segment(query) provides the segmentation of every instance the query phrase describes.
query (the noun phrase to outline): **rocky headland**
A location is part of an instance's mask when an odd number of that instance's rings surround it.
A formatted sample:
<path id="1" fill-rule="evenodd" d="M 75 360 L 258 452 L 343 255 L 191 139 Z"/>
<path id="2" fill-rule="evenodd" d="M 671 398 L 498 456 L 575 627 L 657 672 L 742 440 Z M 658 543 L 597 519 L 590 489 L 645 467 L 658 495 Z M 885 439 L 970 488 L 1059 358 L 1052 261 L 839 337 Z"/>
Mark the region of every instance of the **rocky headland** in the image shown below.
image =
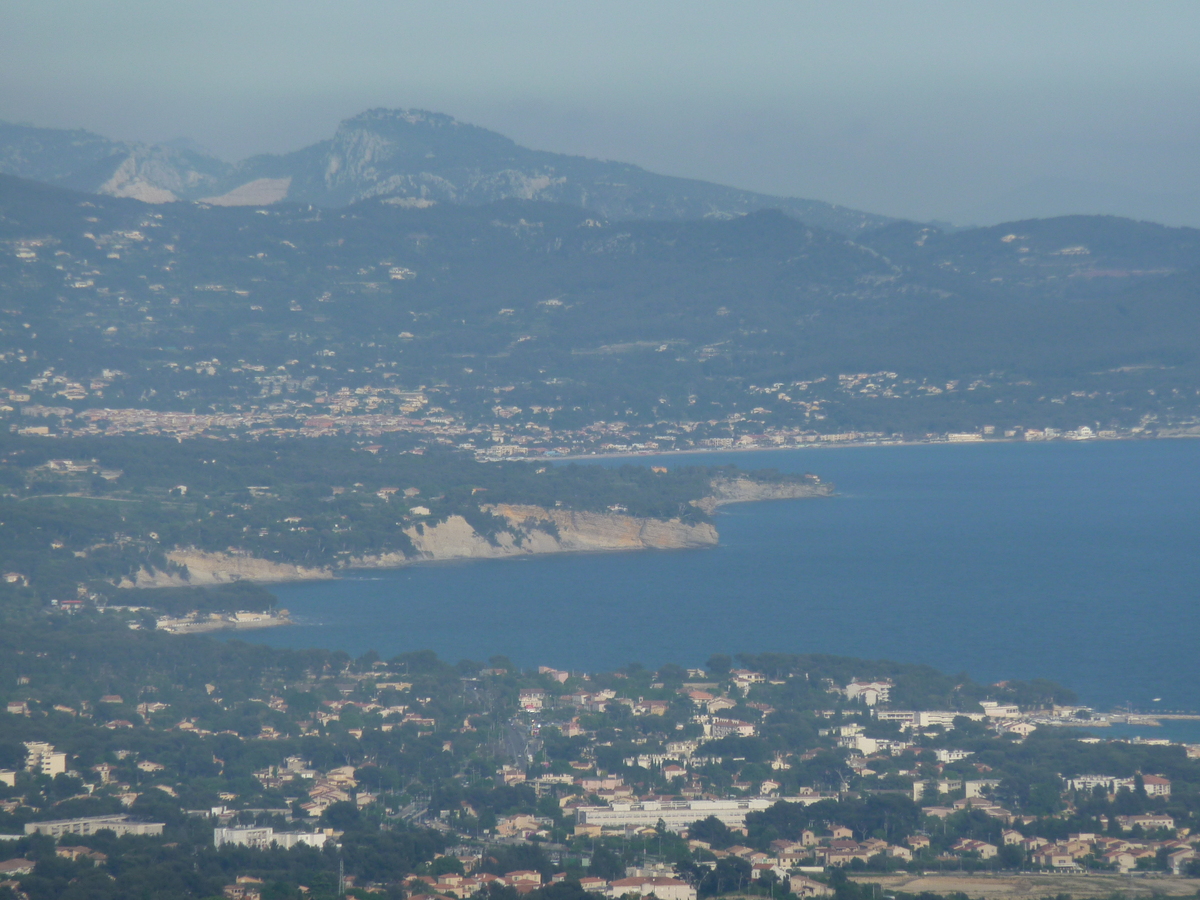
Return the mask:
<path id="1" fill-rule="evenodd" d="M 393 568 L 421 562 L 515 557 L 553 553 L 691 549 L 717 546 L 719 533 L 711 522 L 688 522 L 681 518 L 663 519 L 638 517 L 619 512 L 592 512 L 514 504 L 499 504 L 480 507 L 503 525 L 490 534 L 482 534 L 460 514 L 435 523 L 411 525 L 401 530 L 413 547 L 409 553 L 402 550 L 351 557 L 339 568 Z M 155 571 L 145 569 L 119 583 L 121 587 L 139 588 L 219 585 L 244 580 L 266 583 L 334 578 L 336 571 L 333 567 L 306 567 L 258 558 L 240 551 L 211 552 L 190 548 L 177 548 L 167 553 L 168 569 Z M 762 481 L 740 476 L 713 479 L 710 494 L 691 503 L 706 514 L 731 503 L 830 496 L 833 486 L 813 479 Z"/>
<path id="2" fill-rule="evenodd" d="M 696 507 L 709 514 L 722 506 L 734 503 L 794 499 L 831 496 L 834 489 L 833 484 L 822 482 L 811 476 L 802 481 L 788 479 L 776 481 L 758 480 L 743 476 L 731 478 L 716 478 L 710 483 L 710 495 L 692 502 Z"/>
<path id="3" fill-rule="evenodd" d="M 190 548 L 177 548 L 166 553 L 168 568 L 153 571 L 144 568 L 131 577 L 123 578 L 117 586 L 125 588 L 149 588 L 213 586 L 244 580 L 258 582 L 284 582 L 333 578 L 333 573 L 329 568 L 306 567 L 258 558 L 241 551 L 211 552 Z"/>

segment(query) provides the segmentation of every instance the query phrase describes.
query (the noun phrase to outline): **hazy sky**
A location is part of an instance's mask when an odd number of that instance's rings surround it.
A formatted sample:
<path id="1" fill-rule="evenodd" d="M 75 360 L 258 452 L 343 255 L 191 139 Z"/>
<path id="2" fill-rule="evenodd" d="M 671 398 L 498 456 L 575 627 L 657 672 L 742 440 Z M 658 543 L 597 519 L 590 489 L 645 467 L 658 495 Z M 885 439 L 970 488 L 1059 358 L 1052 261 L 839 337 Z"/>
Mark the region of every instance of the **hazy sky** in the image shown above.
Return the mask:
<path id="1" fill-rule="evenodd" d="M 1117 212 L 1200 226 L 1200 2 L 751 2 L 435 2 L 211 0 L 0 0 L 0 119 L 60 127 L 83 127 L 113 137 L 155 141 L 187 136 L 226 158 L 293 149 L 331 135 L 339 120 L 372 106 L 427 108 L 500 131 L 529 147 L 635 162 L 648 168 L 773 193 L 817 198 L 893 215 L 964 222 L 1066 212 Z"/>

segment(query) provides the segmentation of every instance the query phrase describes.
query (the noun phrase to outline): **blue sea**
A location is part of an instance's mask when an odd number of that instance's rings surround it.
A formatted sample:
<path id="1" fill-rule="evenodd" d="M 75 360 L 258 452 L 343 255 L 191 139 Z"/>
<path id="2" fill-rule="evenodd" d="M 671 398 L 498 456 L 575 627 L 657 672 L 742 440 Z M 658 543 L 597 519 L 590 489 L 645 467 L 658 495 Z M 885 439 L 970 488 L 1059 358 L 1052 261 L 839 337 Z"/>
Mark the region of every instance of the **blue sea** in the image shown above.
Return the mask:
<path id="1" fill-rule="evenodd" d="M 1045 677 L 1061 682 L 1098 707 L 1193 710 L 1200 707 L 1200 440 L 1132 442 L 889 446 L 639 458 L 645 464 L 735 463 L 741 467 L 815 472 L 838 487 L 833 498 L 735 505 L 716 514 L 721 546 L 710 550 L 580 555 L 426 565 L 365 573 L 328 582 L 276 586 L 272 590 L 303 624 L 255 633 L 251 639 L 274 645 L 395 653 L 428 648 L 450 661 L 506 654 L 517 664 L 597 671 L 630 663 L 701 665 L 713 653 L 774 651 L 826 653 L 924 663 L 983 681 Z M 1145 737 L 1166 736 L 1158 729 L 1138 728 Z"/>

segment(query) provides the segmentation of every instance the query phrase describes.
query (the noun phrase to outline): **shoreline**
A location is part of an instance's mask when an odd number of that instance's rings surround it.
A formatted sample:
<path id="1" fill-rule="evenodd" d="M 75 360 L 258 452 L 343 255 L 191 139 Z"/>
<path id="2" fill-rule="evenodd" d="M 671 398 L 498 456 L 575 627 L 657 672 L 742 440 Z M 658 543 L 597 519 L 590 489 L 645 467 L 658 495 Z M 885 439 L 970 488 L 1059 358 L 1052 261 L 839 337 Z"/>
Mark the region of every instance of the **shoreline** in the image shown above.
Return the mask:
<path id="1" fill-rule="evenodd" d="M 898 440 L 882 439 L 855 441 L 815 441 L 792 445 L 715 448 L 710 447 L 664 450 L 659 449 L 567 454 L 552 456 L 495 457 L 477 456 L 483 462 L 523 461 L 545 461 L 552 462 L 609 459 L 632 459 L 650 457 L 712 454 L 815 450 L 857 449 L 875 447 L 951 446 L 955 447 L 1006 444 L 1021 445 L 1036 445 L 1059 444 L 1071 445 L 1143 441 L 1200 440 L 1200 433 L 1161 435 L 1130 435 L 1113 437 L 1067 438 L 1056 437 L 1051 439 L 1031 440 L 1012 438 L 982 438 L 978 440 L 953 441 L 947 440 Z"/>
<path id="2" fill-rule="evenodd" d="M 1154 434 L 1150 436 L 1101 437 L 1087 438 L 1053 438 L 1049 440 L 1026 440 L 1002 437 L 973 440 L 845 440 L 841 442 L 813 442 L 791 446 L 740 446 L 736 448 L 693 448 L 686 450 L 636 450 L 537 458 L 551 463 L 568 462 L 596 462 L 609 459 L 643 460 L 648 457 L 682 456 L 808 450 L 854 450 L 884 446 L 955 446 L 1009 444 L 1082 444 L 1200 438 L 1200 434 Z M 643 552 L 647 550 L 703 550 L 710 547 L 611 547 L 522 554 L 518 556 L 426 558 L 405 559 L 394 565 L 351 565 L 318 569 L 319 574 L 297 577 L 237 578 L 259 584 L 303 584 L 327 581 L 347 581 L 366 576 L 370 572 L 398 571 L 416 566 L 474 563 L 489 559 L 526 559 L 545 556 L 579 556 L 583 554 Z M 765 502 L 751 498 L 743 500 L 724 500 L 715 505 L 714 511 L 738 503 Z M 229 628 L 268 628 L 269 625 L 209 626 L 203 630 L 225 630 Z M 506 460 L 493 460 L 489 462 L 532 461 L 535 457 L 506 457 Z M 137 589 L 141 586 L 123 589 Z"/>
<path id="3" fill-rule="evenodd" d="M 561 510 L 503 504 L 488 508 L 510 522 L 510 531 L 491 541 L 479 535 L 463 516 L 456 514 L 421 531 L 407 530 L 417 552 L 413 556 L 397 551 L 348 558 L 343 564 L 313 567 L 274 563 L 241 551 L 210 552 L 180 547 L 167 552 L 168 561 L 184 568 L 186 577 L 177 573 L 166 576 L 167 584 L 153 572 L 120 587 L 127 589 L 187 587 L 243 581 L 261 584 L 283 584 L 334 580 L 344 573 L 403 569 L 420 564 L 530 558 L 534 556 L 662 550 L 704 549 L 719 546 L 719 533 L 710 521 L 688 522 L 678 517 L 669 520 L 631 516 L 623 513 Z M 723 506 L 742 502 L 827 497 L 833 494 L 833 486 L 806 478 L 785 484 L 741 478 L 712 478 L 708 495 L 692 502 L 696 508 L 709 516 Z M 528 527 L 529 520 L 549 518 L 554 528 Z M 206 631 L 221 627 L 215 621 L 202 623 Z M 186 623 L 187 630 L 196 631 L 198 623 Z"/>
<path id="4" fill-rule="evenodd" d="M 294 624 L 286 610 L 277 615 L 264 614 L 253 619 L 241 620 L 222 617 L 198 620 L 177 619 L 158 624 L 155 630 L 177 635 L 210 633 L 218 631 L 243 631 L 286 626 Z"/>
<path id="5" fill-rule="evenodd" d="M 560 632 L 570 633 L 570 616 L 559 616 L 561 602 L 574 600 L 568 592 L 560 602 L 558 594 L 580 580 L 595 583 L 587 588 L 585 596 L 608 604 L 600 609 L 617 611 L 629 609 L 640 615 L 643 606 L 667 618 L 679 617 L 681 608 L 694 612 L 691 618 L 703 618 L 700 611 L 711 608 L 728 617 L 730 627 L 688 624 L 673 641 L 700 648 L 693 654 L 688 649 L 666 651 L 653 646 L 654 628 L 640 629 L 646 633 L 634 637 L 588 623 L 596 630 L 594 643 L 611 644 L 617 648 L 588 652 L 604 660 L 613 657 L 608 663 L 583 661 L 573 664 L 591 670 L 620 665 L 628 659 L 655 662 L 682 654 L 698 665 L 709 652 L 728 652 L 757 644 L 726 637 L 730 633 L 740 634 L 745 630 L 727 598 L 734 594 L 707 585 L 715 582 L 719 588 L 747 583 L 740 574 L 773 571 L 775 545 L 794 559 L 795 525 L 812 526 L 812 533 L 826 533 L 829 523 L 866 523 L 868 536 L 877 531 L 876 515 L 886 513 L 883 521 L 889 525 L 911 518 L 914 501 L 926 509 L 923 498 L 932 486 L 940 496 L 943 487 L 974 484 L 993 470 L 1002 477 L 983 497 L 1004 497 L 997 486 L 1025 488 L 1032 485 L 1030 497 L 1045 497 L 1050 482 L 1067 485 L 1069 490 L 1051 497 L 1099 496 L 1103 503 L 1094 510 L 1140 509 L 1149 497 L 1156 497 L 1161 489 L 1181 500 L 1184 510 L 1196 484 L 1194 462 L 1200 445 L 1175 443 L 1133 448 L 1131 444 L 1082 451 L 1083 456 L 1072 456 L 1069 448 L 1024 451 L 1013 448 L 1002 448 L 941 456 L 934 452 L 904 452 L 892 457 L 882 454 L 811 459 L 799 454 L 741 460 L 731 456 L 715 461 L 735 463 L 743 469 L 776 466 L 782 471 L 812 469 L 837 484 L 840 494 L 849 496 L 858 511 L 842 509 L 846 504 L 819 507 L 802 505 L 737 507 L 727 520 L 716 519 L 724 547 L 721 556 L 731 555 L 731 565 L 713 555 L 692 557 L 631 557 L 564 560 L 559 564 L 539 565 L 534 569 L 445 569 L 389 573 L 376 570 L 339 573 L 344 578 L 364 578 L 361 586 L 339 585 L 285 588 L 279 590 L 280 605 L 303 609 L 329 627 L 287 632 L 272 632 L 264 635 L 270 643 L 291 646 L 314 645 L 334 647 L 349 646 L 357 653 L 379 641 L 391 642 L 388 653 L 428 646 L 455 659 L 454 653 L 470 656 L 474 649 L 453 646 L 458 637 L 445 638 L 441 629 L 412 626 L 414 633 L 371 637 L 378 629 L 375 623 L 395 618 L 398 623 L 417 611 L 437 613 L 446 594 L 466 594 L 464 599 L 452 601 L 456 616 L 476 610 L 492 616 L 496 602 L 513 600 L 514 615 L 522 616 L 523 630 L 512 629 L 518 642 L 534 642 L 526 636 L 531 626 L 535 641 L 542 642 L 542 631 L 556 638 Z M 801 625 L 791 619 L 771 617 L 779 626 L 764 625 L 758 632 L 777 642 L 769 648 L 783 652 L 832 652 L 872 659 L 888 656 L 889 651 L 876 648 L 878 624 L 845 626 L 845 616 L 834 609 L 818 618 L 810 614 Z M 1137 681 L 1115 672 L 1096 679 L 1082 677 L 1092 669 L 1081 667 L 1066 684 L 1081 694 L 1080 702 L 1094 706 L 1097 711 L 1125 708 L 1125 697 L 1132 697 L 1133 708 L 1142 714 L 1156 712 L 1149 699 L 1163 694 L 1166 702 L 1160 705 L 1176 710 L 1159 712 L 1164 718 L 1196 705 L 1185 698 L 1169 698 L 1153 677 Z M 840 552 L 830 564 L 819 562 L 829 556 L 816 551 L 817 564 L 787 567 L 788 581 L 771 581 L 767 587 L 796 584 L 790 576 L 794 571 L 812 579 L 796 589 L 796 603 L 778 601 L 779 590 L 763 590 L 762 608 L 785 611 L 828 608 L 829 585 L 839 586 L 845 579 L 862 584 L 878 584 L 878 578 L 846 575 Z M 902 658 L 954 669 L 954 665 L 973 673 L 980 665 L 990 680 L 1012 677 L 1017 666 L 1010 661 L 1021 657 L 1007 654 L 1007 643 L 1030 645 L 1028 640 L 995 639 L 997 649 L 991 658 L 948 662 L 942 656 L 963 656 L 965 651 L 934 648 L 927 652 L 910 644 Z M 1200 733 L 1195 733 L 1197 720 L 1172 721 L 1162 718 L 1162 727 L 1113 723 L 1116 727 L 1096 727 L 1094 722 L 1070 730 L 1069 734 L 1078 737 L 1089 731 L 1102 741 L 1118 735 L 1132 741 L 1138 736 L 1148 739 L 1166 737 L 1175 742 L 1200 742 Z M 929 504 L 931 510 L 960 509 L 990 525 L 992 512 L 971 501 L 969 506 L 947 493 L 952 503 Z M 648 582 L 644 576 L 670 576 L 688 587 L 685 602 L 672 593 L 656 592 L 658 581 Z M 851 553 L 876 554 L 870 546 L 858 540 L 859 531 L 851 530 L 852 543 L 838 536 L 831 545 Z M 1117 490 L 1092 488 L 1093 476 L 1127 473 L 1132 468 L 1132 487 L 1124 486 L 1119 477 L 1102 483 L 1119 486 Z M 1014 513 L 1013 523 L 1018 524 L 1029 514 L 1024 492 L 1000 508 Z M 955 529 L 955 517 L 941 519 L 948 525 L 917 531 L 920 537 L 945 535 Z M 495 598 L 487 593 L 489 585 L 499 581 L 513 581 L 518 587 Z M 480 632 L 474 639 L 481 646 L 488 646 L 492 628 L 469 624 L 467 629 Z M 879 601 L 876 605 L 898 620 L 906 618 L 903 608 L 896 612 L 898 601 L 886 603 Z M 943 593 L 962 603 L 961 592 L 952 585 L 933 596 L 940 602 Z M 1057 673 L 1041 670 L 1052 662 L 1034 660 L 1032 672 L 1054 678 Z M 909 549 L 912 541 L 905 537 L 890 542 L 885 549 Z M 929 548 L 941 545 L 921 540 L 922 558 L 936 558 Z M 1181 489 L 1176 466 L 1192 469 Z M 909 488 L 893 497 L 892 482 L 902 481 Z M 1159 473 L 1143 482 L 1136 470 L 1147 469 Z M 999 596 L 1023 594 L 1027 591 L 1006 588 Z M 755 619 L 767 619 L 768 613 L 748 610 Z M 929 602 L 923 598 L 910 604 L 917 610 Z M 1179 512 L 1180 502 L 1171 502 L 1172 516 Z M 609 584 L 628 586 L 628 590 L 609 590 Z M 550 611 L 545 624 L 538 624 L 543 611 Z M 507 619 L 498 619 L 507 634 L 510 630 Z M 681 458 L 674 465 L 689 465 L 693 460 Z M 697 457 L 696 462 L 711 463 L 715 458 Z M 1109 681 L 1130 683 L 1109 689 Z M 562 659 L 550 659 L 551 663 L 563 669 Z M 746 606 L 761 607 L 757 596 Z M 627 599 L 609 598 L 609 594 L 625 594 Z M 865 574 L 872 577 L 878 567 L 870 567 Z M 393 613 L 392 603 L 398 603 L 402 611 Z M 1124 564 L 1105 568 L 1123 571 Z M 487 658 L 480 650 L 471 658 Z M 710 573 L 720 574 L 720 581 L 709 577 Z M 701 637 L 683 641 L 694 632 Z M 733 519 L 746 523 L 734 528 Z M 1086 550 L 1080 555 L 1090 558 L 1092 551 Z M 521 594 L 529 595 L 530 600 L 519 600 Z M 652 585 L 648 591 L 641 588 L 643 583 Z M 948 482 L 942 474 L 955 475 Z M 890 655 L 898 653 L 893 642 Z M 743 565 L 744 561 L 757 564 L 753 567 Z M 342 621 L 343 603 L 347 619 Z M 905 534 L 889 528 L 892 534 Z M 705 589 L 698 593 L 693 586 Z"/>

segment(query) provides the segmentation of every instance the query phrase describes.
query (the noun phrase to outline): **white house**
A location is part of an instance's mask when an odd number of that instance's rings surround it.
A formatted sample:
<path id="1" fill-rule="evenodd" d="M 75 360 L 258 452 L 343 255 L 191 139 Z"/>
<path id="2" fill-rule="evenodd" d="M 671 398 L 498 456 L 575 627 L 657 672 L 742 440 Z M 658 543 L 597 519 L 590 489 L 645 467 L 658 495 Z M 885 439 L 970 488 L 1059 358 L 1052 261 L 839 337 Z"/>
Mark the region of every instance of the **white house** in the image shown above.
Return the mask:
<path id="1" fill-rule="evenodd" d="M 886 680 L 868 681 L 861 681 L 855 680 L 844 687 L 843 692 L 849 701 L 861 698 L 865 705 L 872 707 L 879 703 L 889 702 L 892 683 Z"/>
<path id="2" fill-rule="evenodd" d="M 1170 796 L 1171 792 L 1171 784 L 1170 780 L 1164 777 L 1156 775 L 1143 775 L 1143 782 L 1147 796 Z"/>

